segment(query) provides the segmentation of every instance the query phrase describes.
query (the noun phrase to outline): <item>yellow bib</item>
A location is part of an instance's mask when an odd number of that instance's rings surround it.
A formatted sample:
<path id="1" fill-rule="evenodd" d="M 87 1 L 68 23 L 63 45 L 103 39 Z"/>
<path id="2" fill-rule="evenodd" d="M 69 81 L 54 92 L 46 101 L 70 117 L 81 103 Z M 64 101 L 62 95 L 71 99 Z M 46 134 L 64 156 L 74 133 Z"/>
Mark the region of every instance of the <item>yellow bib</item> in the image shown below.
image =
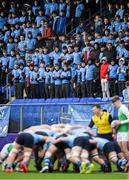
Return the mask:
<path id="1" fill-rule="evenodd" d="M 94 115 L 92 118 L 92 119 L 98 130 L 98 134 L 107 134 L 112 132 L 111 126 L 109 122 L 109 113 L 107 112 L 103 112 L 102 116 L 98 116 Z"/>

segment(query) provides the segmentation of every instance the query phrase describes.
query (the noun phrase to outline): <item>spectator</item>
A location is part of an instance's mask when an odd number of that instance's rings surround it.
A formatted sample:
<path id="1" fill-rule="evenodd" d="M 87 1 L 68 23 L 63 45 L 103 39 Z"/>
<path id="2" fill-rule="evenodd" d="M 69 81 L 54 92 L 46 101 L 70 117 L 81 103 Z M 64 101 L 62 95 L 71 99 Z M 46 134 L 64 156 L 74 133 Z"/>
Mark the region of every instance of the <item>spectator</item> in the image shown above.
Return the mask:
<path id="1" fill-rule="evenodd" d="M 56 34 L 60 34 L 60 33 L 64 34 L 65 32 L 65 27 L 67 23 L 67 21 L 66 17 L 64 13 L 64 11 L 61 11 L 59 16 L 57 20 L 56 29 Z"/>
<path id="2" fill-rule="evenodd" d="M 19 65 L 18 74 L 19 72 L 19 89 L 18 94 L 19 92 L 19 98 L 22 99 L 23 99 L 24 95 L 25 83 L 25 77 L 24 64 L 21 62 Z"/>
<path id="3" fill-rule="evenodd" d="M 115 64 L 115 60 L 113 59 L 112 58 L 111 63 L 108 68 L 109 80 L 109 85 L 111 96 L 112 97 L 118 93 L 117 90 L 118 89 L 117 84 L 117 72 L 118 66 L 119 65 Z"/>
<path id="4" fill-rule="evenodd" d="M 45 40 L 49 39 L 52 35 L 52 31 L 51 27 L 49 27 L 47 22 L 44 22 L 44 28 L 42 34 L 42 38 Z"/>
<path id="5" fill-rule="evenodd" d="M 71 73 L 66 64 L 65 64 L 61 73 L 62 85 L 62 97 L 64 98 L 68 98 L 69 96 L 70 85 Z"/>
<path id="6" fill-rule="evenodd" d="M 45 71 L 45 98 L 50 98 L 50 76 L 49 72 L 50 68 L 49 70 L 49 65 L 47 65 Z"/>
<path id="7" fill-rule="evenodd" d="M 16 64 L 15 63 L 14 68 L 12 71 L 12 76 L 14 83 L 15 94 L 15 98 L 18 99 L 19 97 L 19 89 L 20 91 L 19 84 L 19 74 L 18 70 L 19 66 Z"/>
<path id="8" fill-rule="evenodd" d="M 108 70 L 109 64 L 106 57 L 103 57 L 102 60 L 102 64 L 100 68 L 100 74 L 101 86 L 102 90 L 103 98 L 108 97 L 109 98 L 110 97 L 109 88 L 109 81 Z"/>
<path id="9" fill-rule="evenodd" d="M 81 64 L 80 72 L 81 74 L 80 73 L 81 79 L 81 97 L 86 97 L 87 93 L 86 92 L 86 68 L 84 60 Z"/>
<path id="10" fill-rule="evenodd" d="M 125 11 L 124 6 L 122 3 L 120 6 L 120 10 L 119 8 L 116 12 L 116 16 L 120 16 L 120 19 L 123 19 L 124 11 Z"/>
<path id="11" fill-rule="evenodd" d="M 125 88 L 126 87 L 122 92 L 124 100 L 124 102 L 129 102 L 129 82 L 128 80 L 125 84 Z"/>
<path id="12" fill-rule="evenodd" d="M 38 98 L 39 96 L 38 80 L 39 75 L 38 77 L 38 66 L 36 65 L 35 64 L 34 69 L 33 67 L 29 73 L 30 79 L 31 96 L 31 98 Z"/>
<path id="13" fill-rule="evenodd" d="M 99 44 L 98 43 L 94 43 L 94 49 L 92 51 L 92 59 L 97 60 L 99 59 L 100 51 Z"/>
<path id="14" fill-rule="evenodd" d="M 39 85 L 39 98 L 45 98 L 45 65 L 43 61 L 41 61 L 40 64 L 40 66 L 38 70 L 39 78 L 38 77 Z"/>
<path id="15" fill-rule="evenodd" d="M 66 4 L 64 0 L 60 0 L 59 5 L 59 13 L 62 11 L 64 11 L 66 15 Z"/>
<path id="16" fill-rule="evenodd" d="M 0 64 L 2 73 L 1 71 L 1 77 L 0 81 L 2 86 L 6 85 L 6 74 L 8 70 L 8 67 L 9 59 L 7 55 L 7 51 L 5 50 L 3 50 L 3 55 L 4 56 L 0 57 Z"/>
<path id="17" fill-rule="evenodd" d="M 87 96 L 89 97 L 93 97 L 93 74 L 95 66 L 92 62 L 92 59 L 90 59 L 89 58 L 88 63 L 86 66 L 86 88 Z"/>
<path id="18" fill-rule="evenodd" d="M 77 97 L 81 97 L 81 73 L 80 68 L 81 70 L 81 64 L 79 64 L 78 63 L 77 68 L 75 71 L 75 75 L 73 75 L 73 82 L 75 82 L 74 85 Z M 74 69 L 73 68 L 73 70 L 74 70 Z"/>
<path id="19" fill-rule="evenodd" d="M 62 87 L 61 89 L 62 82 L 61 75 L 62 71 L 59 65 L 60 64 L 55 64 L 55 69 L 53 73 L 53 77 L 55 81 L 55 98 L 61 98 L 62 96 Z"/>
<path id="20" fill-rule="evenodd" d="M 123 91 L 125 87 L 126 73 L 127 69 L 125 65 L 123 64 L 125 63 L 123 58 L 120 58 L 119 61 L 119 65 L 117 70 L 118 80 L 118 95 L 121 96 L 122 96 L 122 91 Z"/>
<path id="21" fill-rule="evenodd" d="M 54 70 L 54 67 L 51 65 L 50 64 L 50 69 L 49 73 L 50 77 L 50 98 L 54 98 L 55 96 L 55 82 L 53 74 Z"/>
<path id="22" fill-rule="evenodd" d="M 50 11 L 51 15 L 54 11 L 58 12 L 59 8 L 58 3 L 57 4 L 56 0 L 52 0 L 50 7 Z"/>
<path id="23" fill-rule="evenodd" d="M 101 89 L 100 74 L 100 61 L 96 59 L 95 62 L 95 67 L 93 71 L 93 81 L 94 85 L 93 83 L 94 90 L 93 93 L 94 91 L 94 96 L 97 97 L 101 97 Z"/>
<path id="24" fill-rule="evenodd" d="M 75 26 L 78 26 L 82 17 L 82 15 L 84 11 L 84 5 L 81 0 L 77 0 L 76 2 L 76 6 L 75 17 Z"/>

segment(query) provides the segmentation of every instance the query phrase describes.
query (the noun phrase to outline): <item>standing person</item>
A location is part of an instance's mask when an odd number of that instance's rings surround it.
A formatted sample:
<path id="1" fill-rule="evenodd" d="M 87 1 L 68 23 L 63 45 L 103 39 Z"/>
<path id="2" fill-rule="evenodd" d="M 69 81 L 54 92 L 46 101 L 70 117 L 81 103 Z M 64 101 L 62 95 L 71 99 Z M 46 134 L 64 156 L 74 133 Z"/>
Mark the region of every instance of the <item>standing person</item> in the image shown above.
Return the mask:
<path id="1" fill-rule="evenodd" d="M 55 69 L 53 73 L 53 77 L 55 81 L 55 98 L 61 98 L 62 96 L 62 91 L 61 87 L 62 83 L 61 75 L 62 71 L 60 68 L 60 66 L 61 65 L 57 64 L 55 65 Z"/>
<path id="2" fill-rule="evenodd" d="M 49 69 L 49 65 L 47 65 L 45 71 L 45 98 L 50 98 L 50 94 L 49 90 L 50 84 L 50 78 Z"/>
<path id="3" fill-rule="evenodd" d="M 89 97 L 93 97 L 93 73 L 95 66 L 96 65 L 92 64 L 92 60 L 90 59 L 89 58 L 88 63 L 86 66 L 86 86 L 87 96 Z"/>
<path id="4" fill-rule="evenodd" d="M 50 98 L 54 98 L 55 96 L 55 81 L 53 77 L 54 68 L 51 64 L 50 67 L 50 72 L 49 70 L 50 79 Z"/>
<path id="5" fill-rule="evenodd" d="M 39 66 L 35 65 L 33 70 L 31 71 L 30 72 L 30 80 L 31 94 L 31 98 L 38 98 L 39 94 L 38 85 L 38 80 L 39 76 L 38 71 L 38 67 Z"/>
<path id="6" fill-rule="evenodd" d="M 125 65 L 124 64 L 124 59 L 122 58 L 120 58 L 119 63 L 118 70 L 117 68 L 118 82 L 118 95 L 121 96 L 122 96 L 122 91 L 123 91 L 125 87 L 126 73 L 127 69 Z"/>
<path id="7" fill-rule="evenodd" d="M 19 97 L 19 93 L 18 95 L 19 89 L 19 74 L 18 69 L 19 67 L 17 63 L 16 65 L 15 63 L 14 68 L 12 71 L 12 75 L 13 79 L 12 79 L 14 83 L 15 93 L 15 98 L 18 99 Z"/>
<path id="8" fill-rule="evenodd" d="M 75 12 L 75 26 L 77 27 L 79 25 L 82 15 L 84 11 L 84 4 L 79 0 L 77 0 L 76 3 L 77 4 Z"/>
<path id="9" fill-rule="evenodd" d="M 49 27 L 47 20 L 45 23 L 44 21 L 44 26 L 42 34 L 42 38 L 45 40 L 48 40 L 52 35 L 52 31 L 51 27 Z"/>
<path id="10" fill-rule="evenodd" d="M 92 117 L 92 118 L 88 126 L 91 128 L 95 125 L 97 128 L 97 136 L 103 138 L 108 139 L 110 141 L 114 140 L 113 139 L 112 135 L 112 131 L 111 124 L 113 120 L 111 115 L 110 115 L 108 111 L 106 111 L 102 110 L 99 104 L 96 104 L 92 109 L 92 110 L 94 114 Z"/>
<path id="11" fill-rule="evenodd" d="M 119 97 L 120 96 L 114 96 L 112 100 L 113 103 L 116 108 L 118 108 L 118 120 L 114 120 L 111 125 L 113 129 L 114 127 L 116 130 L 117 141 L 126 158 L 129 160 L 128 141 L 129 143 L 129 111 L 127 107 L 122 103 Z"/>
<path id="12" fill-rule="evenodd" d="M 64 65 L 63 70 L 61 74 L 62 84 L 62 94 L 63 98 L 68 98 L 69 96 L 70 84 L 71 74 L 70 70 L 69 70 L 67 65 Z"/>
<path id="13" fill-rule="evenodd" d="M 59 16 L 57 20 L 56 33 L 56 34 L 60 34 L 60 33 L 64 34 L 65 32 L 65 28 L 67 23 L 67 19 L 63 10 L 61 10 Z"/>
<path id="14" fill-rule="evenodd" d="M 25 72 L 23 63 L 20 63 L 19 66 L 19 71 L 18 69 L 19 73 L 19 89 L 18 94 L 19 92 L 19 98 L 22 99 L 23 99 L 24 95 L 25 83 Z"/>
<path id="15" fill-rule="evenodd" d="M 25 86 L 26 98 L 29 98 L 27 99 L 31 98 L 30 89 L 30 71 L 34 70 L 33 69 L 33 65 L 34 66 L 30 61 L 28 61 L 26 67 L 24 68 L 25 72 Z"/>
<path id="16" fill-rule="evenodd" d="M 44 65 L 45 65 L 43 61 L 41 61 L 40 64 L 39 71 L 38 69 L 39 76 L 39 80 L 38 78 L 39 84 L 39 97 L 41 98 L 45 98 L 45 72 Z"/>
<path id="17" fill-rule="evenodd" d="M 112 58 L 111 63 L 108 68 L 109 78 L 109 84 L 111 96 L 112 97 L 117 94 L 117 70 L 118 66 L 119 65 L 115 64 L 115 59 L 114 61 Z"/>
<path id="18" fill-rule="evenodd" d="M 129 102 L 129 82 L 128 80 L 125 84 L 126 88 L 123 90 L 122 95 L 123 93 L 124 102 Z"/>
<path id="19" fill-rule="evenodd" d="M 76 82 L 75 85 L 75 89 L 77 97 L 79 97 L 80 99 L 81 95 L 81 73 L 80 68 L 81 70 L 81 64 L 79 64 L 78 63 L 77 68 L 75 71 L 74 81 Z"/>
<path id="20" fill-rule="evenodd" d="M 81 64 L 80 72 L 81 74 L 81 95 L 82 97 L 86 97 L 86 80 L 85 82 L 86 78 L 85 76 L 86 74 L 86 68 L 84 60 Z"/>
<path id="21" fill-rule="evenodd" d="M 102 58 L 102 63 L 100 69 L 100 74 L 101 86 L 102 88 L 103 98 L 106 97 L 110 98 L 108 97 L 110 97 L 109 88 L 109 83 L 108 79 L 109 81 L 108 71 L 109 63 L 107 62 L 107 58 L 105 57 Z"/>
<path id="22" fill-rule="evenodd" d="M 94 91 L 94 96 L 97 97 L 101 97 L 101 88 L 100 73 L 100 61 L 99 60 L 95 60 L 95 67 L 93 71 L 93 81 L 94 85 L 93 83 Z"/>

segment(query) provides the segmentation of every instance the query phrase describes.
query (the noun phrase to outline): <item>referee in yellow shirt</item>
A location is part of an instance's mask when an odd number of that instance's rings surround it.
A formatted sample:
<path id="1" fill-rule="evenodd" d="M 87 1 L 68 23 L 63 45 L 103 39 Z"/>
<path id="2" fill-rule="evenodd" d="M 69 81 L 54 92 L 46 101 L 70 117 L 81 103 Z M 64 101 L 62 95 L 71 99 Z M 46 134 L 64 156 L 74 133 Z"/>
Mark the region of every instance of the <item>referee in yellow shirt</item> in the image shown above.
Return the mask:
<path id="1" fill-rule="evenodd" d="M 113 121 L 112 117 L 109 113 L 108 111 L 104 110 L 102 110 L 99 104 L 96 104 L 92 109 L 92 110 L 94 114 L 92 117 L 92 118 L 89 125 L 87 125 L 91 128 L 95 125 L 97 128 L 97 132 L 98 132 L 97 136 L 102 138 L 109 139 L 107 140 L 111 141 L 113 140 L 112 133 L 111 122 Z"/>

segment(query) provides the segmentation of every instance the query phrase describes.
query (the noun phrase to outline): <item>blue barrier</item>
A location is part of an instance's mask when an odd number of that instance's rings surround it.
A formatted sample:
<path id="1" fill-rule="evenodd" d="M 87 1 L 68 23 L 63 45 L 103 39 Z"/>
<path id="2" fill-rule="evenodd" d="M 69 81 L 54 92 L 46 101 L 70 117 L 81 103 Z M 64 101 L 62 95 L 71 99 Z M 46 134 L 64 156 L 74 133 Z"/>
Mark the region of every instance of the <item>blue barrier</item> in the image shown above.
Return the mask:
<path id="1" fill-rule="evenodd" d="M 91 112 L 92 106 L 96 103 L 101 103 L 103 107 L 101 108 L 108 109 L 111 107 L 111 99 L 105 98 L 107 99 L 95 98 L 59 98 L 61 99 L 56 98 L 54 99 L 18 99 L 14 100 L 11 104 L 10 123 L 9 128 L 9 132 L 17 132 L 30 126 L 34 125 L 38 125 L 43 123 L 46 124 L 53 124 L 58 123 L 63 121 L 67 123 L 69 122 L 72 123 L 82 123 L 89 122 L 90 119 L 92 115 L 92 110 Z M 70 111 L 71 106 L 73 110 L 74 108 L 74 112 L 73 113 L 71 109 Z M 73 117 L 72 117 L 75 113 L 77 115 Z M 79 108 L 79 113 L 78 111 Z M 66 121 L 65 119 L 66 116 Z"/>

